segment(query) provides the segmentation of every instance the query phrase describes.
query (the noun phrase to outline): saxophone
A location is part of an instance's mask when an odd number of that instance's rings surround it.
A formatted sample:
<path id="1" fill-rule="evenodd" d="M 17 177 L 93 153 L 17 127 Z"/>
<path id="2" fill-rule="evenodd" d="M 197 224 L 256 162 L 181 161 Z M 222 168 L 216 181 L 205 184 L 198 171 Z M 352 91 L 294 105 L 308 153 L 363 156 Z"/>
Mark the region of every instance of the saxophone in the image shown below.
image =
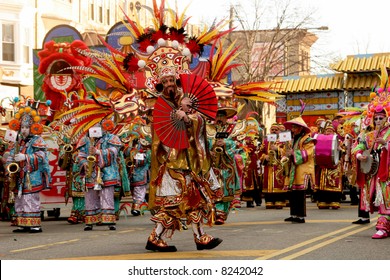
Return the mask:
<path id="1" fill-rule="evenodd" d="M 221 158 L 223 154 L 224 151 L 222 147 L 218 146 L 217 146 L 213 148 L 214 154 L 215 152 L 214 162 L 214 166 L 215 168 L 219 168 L 220 162 L 221 162 Z"/>
<path id="2" fill-rule="evenodd" d="M 20 170 L 20 166 L 15 160 L 15 155 L 19 153 L 20 149 L 20 146 L 18 141 L 16 141 L 15 144 L 15 148 L 13 158 L 13 162 L 8 165 L 7 168 L 8 173 L 9 173 L 11 178 L 9 188 L 10 186 L 10 190 L 12 190 L 16 187 L 16 183 L 18 179 L 19 176 L 18 173 Z"/>
<path id="3" fill-rule="evenodd" d="M 90 153 L 87 157 L 87 161 L 88 163 L 87 168 L 87 172 L 86 176 L 89 178 L 93 177 L 92 176 L 92 174 L 96 161 L 96 157 Z M 94 146 L 93 143 L 94 143 L 94 139 L 92 138 L 90 138 L 90 147 Z"/>
<path id="4" fill-rule="evenodd" d="M 284 156 L 280 161 L 281 164 L 283 169 L 283 174 L 284 176 L 288 176 L 290 172 L 290 161 L 289 157 Z M 286 142 L 286 149 L 291 149 L 291 146 L 289 142 Z"/>
<path id="5" fill-rule="evenodd" d="M 68 166 L 71 161 L 72 154 L 73 150 L 73 146 L 70 144 L 65 144 L 63 147 L 64 155 L 63 159 L 60 163 L 60 168 L 64 169 L 64 170 L 68 169 Z"/>
<path id="6" fill-rule="evenodd" d="M 15 160 L 15 155 L 19 153 L 20 149 L 20 146 L 18 141 L 16 141 L 15 144 L 15 149 L 13 157 L 13 162 L 8 165 L 7 167 L 7 171 L 12 175 L 20 171 L 20 167 L 18 163 Z"/>
<path id="7" fill-rule="evenodd" d="M 276 156 L 276 152 L 273 150 L 269 150 L 268 154 L 269 156 L 269 165 L 273 166 L 277 165 L 278 162 Z"/>

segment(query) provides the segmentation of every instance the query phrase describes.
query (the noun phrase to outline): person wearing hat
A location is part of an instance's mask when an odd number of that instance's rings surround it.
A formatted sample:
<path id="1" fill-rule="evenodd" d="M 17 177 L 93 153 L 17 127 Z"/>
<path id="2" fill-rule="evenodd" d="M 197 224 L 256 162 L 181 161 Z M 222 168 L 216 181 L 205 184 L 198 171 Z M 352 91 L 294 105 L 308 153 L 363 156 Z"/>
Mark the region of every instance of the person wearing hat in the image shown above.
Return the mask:
<path id="1" fill-rule="evenodd" d="M 228 217 L 231 207 L 232 202 L 236 196 L 240 196 L 241 194 L 240 180 L 237 169 L 235 158 L 235 153 L 237 149 L 236 143 L 230 136 L 235 126 L 235 123 L 228 123 L 228 119 L 232 118 L 236 113 L 235 108 L 229 107 L 220 107 L 217 112 L 215 123 L 213 125 L 216 132 L 214 139 L 209 138 L 209 145 L 211 148 L 210 152 L 212 157 L 213 168 L 223 189 L 223 197 L 215 203 L 216 211 L 216 215 L 215 224 L 218 225 L 224 224 Z"/>
<path id="2" fill-rule="evenodd" d="M 129 195 L 130 191 L 127 171 L 124 165 L 124 160 L 122 150 L 121 152 L 122 143 L 117 135 L 110 133 L 115 127 L 114 122 L 110 119 L 103 119 L 88 130 L 89 135 L 86 135 L 79 140 L 76 146 L 78 151 L 77 158 L 77 162 L 80 172 L 80 176 L 85 177 L 85 224 L 84 231 L 89 231 L 93 229 L 93 225 L 103 225 L 108 226 L 109 230 L 116 230 L 116 215 L 115 196 L 119 196 L 120 194 Z"/>
<path id="3" fill-rule="evenodd" d="M 306 192 L 310 187 L 314 187 L 315 183 L 314 156 L 314 148 L 316 141 L 315 139 L 311 138 L 311 130 L 300 116 L 284 123 L 287 130 L 291 130 L 292 134 L 292 144 L 286 143 L 282 155 L 282 162 L 287 165 L 289 170 L 285 179 L 285 188 L 289 190 L 290 217 L 285 219 L 285 221 L 290 221 L 294 223 L 305 223 L 306 211 Z"/>
<path id="4" fill-rule="evenodd" d="M 353 155 L 357 160 L 357 174 L 356 183 L 361 188 L 360 209 L 370 213 L 377 211 L 379 215 L 376 226 L 377 232 L 371 237 L 374 239 L 382 239 L 387 238 L 390 234 L 390 205 L 389 176 L 390 156 L 389 152 L 390 132 L 390 124 L 388 118 L 390 108 L 384 106 L 381 102 L 380 95 L 369 104 L 367 111 L 367 116 L 365 120 L 365 124 L 371 125 L 373 130 L 365 134 L 353 150 Z M 361 166 L 368 161 L 369 156 L 372 159 L 371 168 L 364 170 Z M 364 218 L 353 223 L 360 224 L 369 223 L 369 218 Z"/>
<path id="5" fill-rule="evenodd" d="M 316 178 L 317 182 L 314 190 L 315 194 L 315 198 L 317 202 L 317 207 L 320 209 L 330 209 L 328 208 L 336 209 L 340 209 L 340 204 L 342 193 L 342 169 L 343 161 L 339 161 L 337 165 L 333 168 L 325 167 L 316 164 Z M 334 127 L 330 121 L 326 121 L 323 130 L 323 135 L 337 135 Z"/>
<path id="6" fill-rule="evenodd" d="M 282 166 L 280 162 L 281 158 L 282 144 L 279 140 L 278 137 L 281 127 L 279 123 L 273 123 L 270 128 L 270 133 L 276 135 L 276 141 L 270 141 L 266 138 L 261 146 L 260 151 L 260 161 L 264 168 L 264 179 L 263 192 L 265 200 L 266 209 L 281 209 L 286 206 L 286 190 L 284 190 L 284 179 Z"/>
<path id="7" fill-rule="evenodd" d="M 147 190 L 149 183 L 150 173 L 149 175 L 151 153 L 150 146 L 151 140 L 149 136 L 145 135 L 139 134 L 138 138 L 134 139 L 132 145 L 128 151 L 128 156 L 125 151 L 125 155 L 131 158 L 133 166 L 133 170 L 130 175 L 131 176 L 130 183 L 131 181 L 132 205 L 131 214 L 134 216 L 139 216 L 141 213 L 141 206 L 145 201 Z"/>
<path id="8" fill-rule="evenodd" d="M 76 163 L 77 153 L 78 153 L 75 147 L 77 145 L 70 143 L 70 138 L 65 135 L 64 134 L 63 139 L 57 140 L 62 143 L 60 145 L 61 147 L 58 158 L 58 164 L 60 168 L 66 171 L 66 189 L 67 187 L 65 202 L 67 202 L 70 196 L 72 199 L 72 207 L 70 215 L 67 220 L 69 224 L 73 224 L 84 223 L 85 215 L 85 207 L 84 188 L 83 179 L 80 175 L 79 169 Z"/>
<path id="9" fill-rule="evenodd" d="M 194 240 L 197 250 L 209 250 L 218 246 L 223 240 L 206 233 L 204 227 L 205 223 L 211 225 L 213 218 L 213 212 L 212 193 L 220 188 L 219 184 L 214 184 L 216 178 L 210 180 L 208 176 L 210 169 L 210 155 L 208 149 L 206 135 L 206 120 L 197 112 L 191 108 L 191 100 L 187 97 L 183 97 L 180 82 L 177 78 L 175 68 L 167 66 L 158 70 L 160 83 L 155 88 L 172 109 L 171 113 L 177 122 L 185 126 L 189 142 L 189 148 L 181 149 L 174 147 L 168 147 L 159 136 L 156 129 L 152 125 L 151 164 L 151 175 L 149 187 L 149 208 L 153 214 L 150 220 L 156 224 L 147 240 L 145 250 L 161 252 L 177 252 L 176 246 L 168 245 L 164 238 L 170 238 L 178 230 L 185 229 L 182 222 L 185 218 L 187 226 L 191 226 Z"/>
<path id="10" fill-rule="evenodd" d="M 41 221 L 40 196 L 40 191 L 50 188 L 50 170 L 46 143 L 40 135 L 43 131 L 43 127 L 40 123 L 41 119 L 37 111 L 29 106 L 21 107 L 15 115 L 15 119 L 11 120 L 9 124 L 11 129 L 17 131 L 17 138 L 14 146 L 10 151 L 6 164 L 7 175 L 10 176 L 10 187 L 15 196 L 16 225 L 19 227 L 12 232 L 19 233 L 25 232 L 34 233 L 42 232 Z"/>

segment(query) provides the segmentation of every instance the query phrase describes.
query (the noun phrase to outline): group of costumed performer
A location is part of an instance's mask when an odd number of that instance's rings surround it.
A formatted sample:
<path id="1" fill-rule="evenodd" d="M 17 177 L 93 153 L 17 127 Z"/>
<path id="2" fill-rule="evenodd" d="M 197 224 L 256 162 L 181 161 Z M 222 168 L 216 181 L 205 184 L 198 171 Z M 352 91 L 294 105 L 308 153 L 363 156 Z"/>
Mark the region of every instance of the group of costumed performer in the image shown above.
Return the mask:
<path id="1" fill-rule="evenodd" d="M 133 74 L 142 72 L 146 81 L 144 88 L 157 98 L 153 110 L 150 180 L 149 207 L 154 214 L 151 219 L 156 225 L 148 239 L 146 249 L 157 251 L 176 251 L 176 246 L 168 246 L 163 237 L 172 236 L 174 231 L 182 227 L 181 219 L 186 219 L 187 224 L 192 226 L 196 246 L 199 250 L 215 248 L 223 240 L 204 233 L 203 223 L 211 225 L 214 221 L 214 212 L 213 201 L 221 199 L 222 191 L 211 166 L 211 158 L 206 136 L 206 120 L 212 120 L 215 116 L 218 105 L 207 113 L 199 111 L 199 100 L 183 90 L 181 75 L 185 74 L 195 80 L 194 72 L 211 84 L 220 81 L 235 64 L 229 64 L 234 60 L 236 48 L 229 47 L 229 51 L 224 53 L 220 38 L 232 30 L 220 31 L 227 23 L 222 22 L 203 32 L 196 38 L 189 38 L 185 33 L 184 28 L 188 21 L 169 10 L 167 15 L 164 8 L 166 2 L 162 0 L 159 8 L 154 0 L 154 29 L 144 29 L 138 24 L 129 19 L 124 24 L 138 43 L 131 46 L 131 52 L 125 53 L 110 46 L 102 39 L 102 43 L 107 47 L 107 52 L 79 49 L 79 54 L 91 59 L 93 63 L 89 66 L 67 67 L 80 75 L 92 77 L 102 80 L 108 85 L 106 89 L 90 93 L 91 98 L 81 98 L 74 101 L 76 105 L 59 116 L 57 126 L 61 128 L 60 134 L 68 135 L 70 142 L 76 146 L 77 154 L 75 162 L 86 186 L 85 195 L 96 197 L 93 193 L 111 185 L 124 187 L 123 178 L 127 178 L 129 174 L 125 175 L 126 164 L 119 164 L 122 181 L 116 177 L 118 172 L 109 173 L 116 168 L 109 169 L 105 164 L 112 164 L 120 155 L 117 139 L 109 133 L 109 121 L 120 123 L 126 119 L 121 117 L 122 109 L 136 115 L 142 101 L 136 94 L 132 84 Z M 107 201 L 100 201 L 100 208 L 96 208 L 97 203 L 88 202 L 85 198 L 86 231 L 92 229 L 93 224 L 100 221 L 95 214 L 107 213 L 105 221 L 108 226 L 113 226 L 111 198 L 111 193 L 106 195 Z M 179 136 L 185 136 L 188 142 L 185 148 L 176 146 L 167 140 L 165 135 L 176 136 L 167 130 L 161 130 L 156 121 L 162 112 L 169 112 L 168 122 L 174 122 L 176 131 L 179 126 Z M 265 93 L 264 84 L 258 83 L 228 87 L 230 93 L 242 98 L 245 94 L 256 97 L 256 92 Z M 205 45 L 213 42 L 209 63 L 201 63 L 195 70 L 189 71 L 190 58 L 201 54 Z M 99 123 L 103 128 L 103 138 L 108 141 L 106 147 L 97 136 L 93 137 L 97 144 L 93 147 L 89 147 L 93 143 L 87 135 L 97 127 Z M 168 18 L 171 22 L 170 27 L 164 24 Z M 202 71 L 204 65 L 209 65 L 206 71 Z M 110 207 L 102 208 L 105 202 Z M 117 106 L 123 100 L 123 106 Z"/>

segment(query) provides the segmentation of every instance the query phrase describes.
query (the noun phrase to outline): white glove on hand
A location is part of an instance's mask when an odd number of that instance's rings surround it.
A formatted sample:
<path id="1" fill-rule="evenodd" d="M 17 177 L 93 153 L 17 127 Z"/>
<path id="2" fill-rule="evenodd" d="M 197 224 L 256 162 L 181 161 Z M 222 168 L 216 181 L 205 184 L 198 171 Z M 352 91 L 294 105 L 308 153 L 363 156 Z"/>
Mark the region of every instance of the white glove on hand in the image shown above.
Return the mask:
<path id="1" fill-rule="evenodd" d="M 15 161 L 19 162 L 21 161 L 25 161 L 26 159 L 26 155 L 21 153 L 20 153 L 16 155 L 15 156 Z"/>

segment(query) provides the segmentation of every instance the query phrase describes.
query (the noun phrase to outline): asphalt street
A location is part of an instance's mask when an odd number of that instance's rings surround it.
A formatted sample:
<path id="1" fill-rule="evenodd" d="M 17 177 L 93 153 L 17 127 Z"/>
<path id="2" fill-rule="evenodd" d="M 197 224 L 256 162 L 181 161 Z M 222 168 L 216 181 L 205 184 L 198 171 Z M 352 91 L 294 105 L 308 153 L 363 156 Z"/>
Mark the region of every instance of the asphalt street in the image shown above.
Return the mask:
<path id="1" fill-rule="evenodd" d="M 293 224 L 289 222 L 284 222 L 284 218 L 289 217 L 289 209 L 267 209 L 263 206 L 252 208 L 246 208 L 244 204 L 230 213 L 226 224 L 218 226 L 206 227 L 206 232 L 223 239 L 221 245 L 211 251 L 197 251 L 195 245 L 191 229 L 175 233 L 171 240 L 167 240 L 169 244 L 175 245 L 179 250 L 174 253 L 164 253 L 152 252 L 145 250 L 146 240 L 154 225 L 150 220 L 151 213 L 147 211 L 141 216 L 135 217 L 130 214 L 130 209 L 123 211 L 117 225 L 117 231 L 111 231 L 106 227 L 94 227 L 93 231 L 85 232 L 83 224 L 72 225 L 67 223 L 66 218 L 70 209 L 62 209 L 61 216 L 57 219 L 45 216 L 42 223 L 43 233 L 13 233 L 9 222 L 0 222 L 0 260 L 63 260 L 67 259 L 80 260 L 211 260 L 390 260 L 390 253 L 377 253 L 390 251 L 390 238 L 379 240 L 371 240 L 371 235 L 375 233 L 376 213 L 371 216 L 371 223 L 364 225 L 353 225 L 351 222 L 357 219 L 357 206 L 344 202 L 339 210 L 329 209 L 319 209 L 308 198 L 306 224 Z"/>

